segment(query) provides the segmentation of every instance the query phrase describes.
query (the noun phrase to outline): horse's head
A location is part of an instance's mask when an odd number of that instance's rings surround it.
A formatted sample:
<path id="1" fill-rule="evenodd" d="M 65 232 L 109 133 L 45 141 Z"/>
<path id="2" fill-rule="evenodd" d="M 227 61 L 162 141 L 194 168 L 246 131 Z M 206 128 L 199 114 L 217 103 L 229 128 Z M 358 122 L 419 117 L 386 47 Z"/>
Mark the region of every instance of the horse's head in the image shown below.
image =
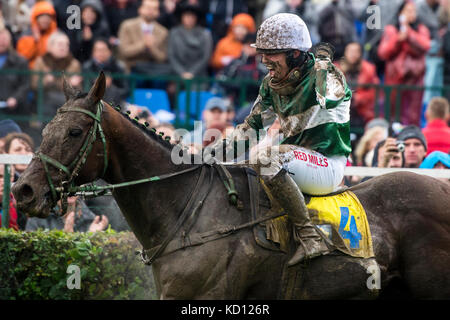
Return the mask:
<path id="1" fill-rule="evenodd" d="M 45 127 L 42 133 L 42 142 L 28 167 L 13 186 L 12 191 L 17 203 L 17 208 L 31 216 L 47 217 L 59 198 L 62 187 L 90 182 L 103 175 L 108 162 L 103 160 L 107 155 L 107 147 L 102 130 L 101 123 L 103 104 L 102 100 L 105 90 L 105 77 L 102 71 L 88 94 L 83 94 L 71 87 L 69 83 L 64 79 L 64 92 L 66 101 L 49 124 Z"/>

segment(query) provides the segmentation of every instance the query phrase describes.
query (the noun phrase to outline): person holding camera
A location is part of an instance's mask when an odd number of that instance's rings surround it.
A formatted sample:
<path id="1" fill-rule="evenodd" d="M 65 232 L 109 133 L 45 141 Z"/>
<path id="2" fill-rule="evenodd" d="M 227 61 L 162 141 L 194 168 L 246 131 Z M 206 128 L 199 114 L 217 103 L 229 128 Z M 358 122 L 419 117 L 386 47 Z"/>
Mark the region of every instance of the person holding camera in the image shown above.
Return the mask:
<path id="1" fill-rule="evenodd" d="M 425 157 L 427 152 L 427 141 L 425 137 L 420 128 L 414 125 L 410 125 L 402 129 L 398 135 L 396 140 L 403 141 L 405 148 L 404 155 L 405 159 L 403 167 L 410 168 L 419 168 Z"/>
<path id="2" fill-rule="evenodd" d="M 405 147 L 402 141 L 397 140 L 397 139 L 392 137 L 388 137 L 388 138 L 380 143 L 378 150 L 377 163 L 377 167 L 382 168 L 399 168 L 403 167 L 404 163 L 404 156 L 403 152 Z"/>

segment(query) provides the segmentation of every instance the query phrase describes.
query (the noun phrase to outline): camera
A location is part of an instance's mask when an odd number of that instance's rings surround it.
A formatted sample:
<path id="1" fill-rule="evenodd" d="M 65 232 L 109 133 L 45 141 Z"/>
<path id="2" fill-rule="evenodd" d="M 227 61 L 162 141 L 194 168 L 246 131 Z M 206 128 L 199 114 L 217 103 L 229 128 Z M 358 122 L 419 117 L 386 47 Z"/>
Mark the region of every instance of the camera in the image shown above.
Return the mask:
<path id="1" fill-rule="evenodd" d="M 405 148 L 404 141 L 396 141 L 397 149 L 398 147 L 399 152 L 404 152 Z"/>

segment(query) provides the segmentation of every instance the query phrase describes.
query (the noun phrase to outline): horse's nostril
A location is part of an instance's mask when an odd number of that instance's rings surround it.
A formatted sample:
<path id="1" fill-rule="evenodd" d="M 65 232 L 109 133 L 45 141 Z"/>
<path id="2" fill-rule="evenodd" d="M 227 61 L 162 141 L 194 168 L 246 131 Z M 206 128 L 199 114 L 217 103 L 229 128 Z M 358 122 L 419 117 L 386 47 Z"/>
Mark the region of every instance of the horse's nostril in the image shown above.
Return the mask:
<path id="1" fill-rule="evenodd" d="M 24 184 L 21 189 L 20 191 L 20 195 L 21 195 L 23 201 L 29 201 L 33 199 L 34 193 L 32 187 L 27 184 Z"/>

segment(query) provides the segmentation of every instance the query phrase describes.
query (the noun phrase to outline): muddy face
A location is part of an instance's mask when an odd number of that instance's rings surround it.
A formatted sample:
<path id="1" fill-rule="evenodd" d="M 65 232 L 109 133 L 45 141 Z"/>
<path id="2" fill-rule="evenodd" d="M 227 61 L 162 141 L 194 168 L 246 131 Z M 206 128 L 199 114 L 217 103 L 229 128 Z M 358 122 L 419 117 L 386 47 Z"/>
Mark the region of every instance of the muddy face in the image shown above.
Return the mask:
<path id="1" fill-rule="evenodd" d="M 286 53 L 267 54 L 263 53 L 261 62 L 266 66 L 269 71 L 270 76 L 274 82 L 278 82 L 285 78 L 289 72 L 289 68 L 286 62 Z"/>
<path id="2" fill-rule="evenodd" d="M 43 140 L 38 152 L 48 156 L 66 166 L 68 166 L 77 156 L 78 151 L 81 147 L 84 140 L 88 133 L 92 120 L 75 112 L 59 113 L 43 130 Z M 42 162 L 36 155 L 28 167 L 13 186 L 12 191 L 17 201 L 18 209 L 32 216 L 48 216 L 51 208 L 56 204 L 51 196 L 49 184 L 45 170 Z M 55 187 L 61 186 L 61 182 L 68 179 L 68 175 L 50 164 L 47 164 L 49 171 L 49 175 Z"/>
<path id="3" fill-rule="evenodd" d="M 64 112 L 59 111 L 42 132 L 43 139 L 38 152 L 47 156 L 67 167 L 77 158 L 78 153 L 87 137 L 94 121 L 90 116 L 76 111 Z M 61 181 L 67 181 L 69 176 L 64 172 L 47 162 L 48 176 L 41 160 L 36 154 L 28 167 L 21 175 L 19 179 L 12 188 L 12 192 L 17 202 L 17 209 L 31 216 L 46 217 L 50 214 L 50 210 L 56 205 L 56 200 L 52 196 L 48 180 L 50 179 L 55 187 L 61 186 Z M 65 80 L 64 87 L 67 101 L 63 106 L 65 110 L 75 108 L 85 109 L 95 113 L 97 105 L 104 93 L 105 85 L 105 77 L 102 72 L 93 87 L 87 96 L 80 96 Z M 99 171 L 91 155 L 88 159 L 75 182 L 80 183 L 91 181 L 95 178 Z M 100 153 L 101 146 L 97 141 L 89 155 Z"/>

